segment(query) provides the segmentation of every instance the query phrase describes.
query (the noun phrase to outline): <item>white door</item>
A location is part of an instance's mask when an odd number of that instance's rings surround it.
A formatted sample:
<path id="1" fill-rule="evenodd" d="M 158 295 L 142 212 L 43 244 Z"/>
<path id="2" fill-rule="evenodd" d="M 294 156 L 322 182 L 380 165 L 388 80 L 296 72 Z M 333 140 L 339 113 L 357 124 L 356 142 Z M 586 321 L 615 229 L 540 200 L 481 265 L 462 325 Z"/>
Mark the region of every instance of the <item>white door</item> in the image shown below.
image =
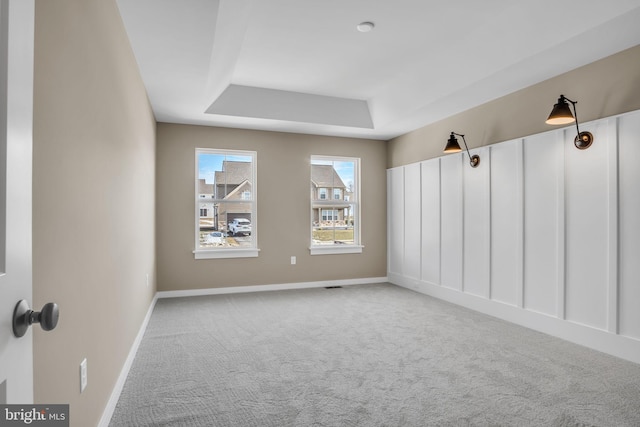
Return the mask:
<path id="1" fill-rule="evenodd" d="M 32 144 L 34 0 L 0 0 L 0 403 L 19 404 L 33 404 L 33 376 L 32 335 L 31 329 L 23 338 L 17 338 L 13 335 L 12 318 L 15 305 L 21 299 L 27 300 L 32 309 L 41 310 L 32 306 L 32 272 L 31 267 L 32 209 Z"/>

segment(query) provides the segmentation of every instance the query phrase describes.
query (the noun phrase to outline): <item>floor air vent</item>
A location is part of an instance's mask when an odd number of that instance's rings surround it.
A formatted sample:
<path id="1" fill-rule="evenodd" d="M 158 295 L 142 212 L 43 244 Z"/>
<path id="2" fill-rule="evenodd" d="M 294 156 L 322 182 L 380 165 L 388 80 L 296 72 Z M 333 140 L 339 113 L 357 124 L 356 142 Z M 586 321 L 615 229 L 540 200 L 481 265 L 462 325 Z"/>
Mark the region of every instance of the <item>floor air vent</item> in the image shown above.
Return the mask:
<path id="1" fill-rule="evenodd" d="M 325 289 L 339 289 L 343 287 L 341 286 L 329 286 L 325 287 Z"/>

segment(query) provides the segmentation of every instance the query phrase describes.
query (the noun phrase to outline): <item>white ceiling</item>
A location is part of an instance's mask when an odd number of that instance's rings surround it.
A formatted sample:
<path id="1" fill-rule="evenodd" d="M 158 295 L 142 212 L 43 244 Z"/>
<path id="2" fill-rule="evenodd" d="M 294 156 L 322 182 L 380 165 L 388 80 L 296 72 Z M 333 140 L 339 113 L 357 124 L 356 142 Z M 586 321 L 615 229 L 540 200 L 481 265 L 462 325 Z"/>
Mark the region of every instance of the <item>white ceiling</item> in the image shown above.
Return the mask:
<path id="1" fill-rule="evenodd" d="M 157 121 L 379 139 L 389 139 L 633 46 L 640 44 L 640 0 L 388 0 L 117 0 Z M 375 22 L 375 30 L 366 33 L 357 32 L 356 25 L 364 21 Z"/>

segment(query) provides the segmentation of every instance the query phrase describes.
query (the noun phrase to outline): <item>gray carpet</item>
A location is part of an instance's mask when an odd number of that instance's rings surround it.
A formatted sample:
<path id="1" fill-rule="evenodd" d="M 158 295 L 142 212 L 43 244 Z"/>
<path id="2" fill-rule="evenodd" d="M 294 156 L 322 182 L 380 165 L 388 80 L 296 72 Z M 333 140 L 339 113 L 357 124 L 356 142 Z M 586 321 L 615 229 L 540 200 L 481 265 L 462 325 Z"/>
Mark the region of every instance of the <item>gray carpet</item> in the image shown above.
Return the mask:
<path id="1" fill-rule="evenodd" d="M 385 283 L 332 289 L 314 289 L 159 300 L 154 311 L 111 422 L 110 426 L 535 426 L 582 427 L 640 426 L 640 366 Z"/>

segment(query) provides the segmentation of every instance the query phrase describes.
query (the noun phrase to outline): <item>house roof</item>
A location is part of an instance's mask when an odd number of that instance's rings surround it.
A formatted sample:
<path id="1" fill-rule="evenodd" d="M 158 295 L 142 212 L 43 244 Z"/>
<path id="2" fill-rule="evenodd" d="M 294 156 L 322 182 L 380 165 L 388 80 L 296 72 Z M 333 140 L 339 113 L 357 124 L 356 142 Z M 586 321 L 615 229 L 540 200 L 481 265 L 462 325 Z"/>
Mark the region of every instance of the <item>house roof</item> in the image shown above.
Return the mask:
<path id="1" fill-rule="evenodd" d="M 198 179 L 198 194 L 213 194 L 213 184 L 207 184 L 205 180 L 206 179 Z"/>
<path id="2" fill-rule="evenodd" d="M 329 165 L 311 165 L 311 179 L 314 184 L 318 187 L 340 187 L 344 188 L 346 187 L 340 177 L 335 170 L 333 166 Z"/>
<path id="3" fill-rule="evenodd" d="M 232 199 L 236 197 L 239 193 L 246 191 L 251 191 L 252 187 L 250 182 L 246 179 L 244 182 L 239 185 L 235 188 L 228 194 L 223 198 L 226 199 Z"/>
<path id="4" fill-rule="evenodd" d="M 215 172 L 215 185 L 238 185 L 245 181 L 251 181 L 251 162 L 227 161 L 223 161 L 222 168 L 224 170 Z"/>

